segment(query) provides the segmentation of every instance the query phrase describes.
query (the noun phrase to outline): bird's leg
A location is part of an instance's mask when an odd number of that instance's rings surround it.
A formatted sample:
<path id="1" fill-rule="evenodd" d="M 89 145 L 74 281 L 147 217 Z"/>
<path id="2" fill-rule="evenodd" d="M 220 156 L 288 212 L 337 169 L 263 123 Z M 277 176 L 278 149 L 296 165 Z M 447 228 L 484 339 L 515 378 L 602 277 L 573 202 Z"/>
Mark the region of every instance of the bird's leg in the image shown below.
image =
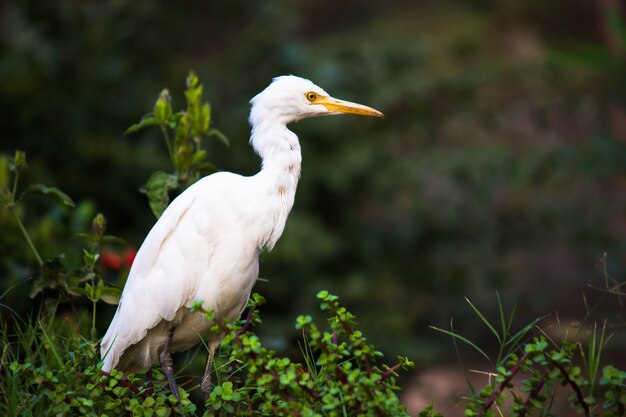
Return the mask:
<path id="1" fill-rule="evenodd" d="M 160 361 L 161 365 L 169 383 L 171 390 L 174 395 L 179 401 L 181 400 L 177 385 L 174 378 L 173 366 L 173 362 L 170 351 L 169 352 L 171 342 L 173 337 L 175 326 L 170 326 L 168 329 L 166 341 L 163 349 L 160 354 Z"/>
<path id="2" fill-rule="evenodd" d="M 204 374 L 202 378 L 201 387 L 202 392 L 204 396 L 205 400 L 208 400 L 209 396 L 213 389 L 213 384 L 211 380 L 211 376 L 213 359 L 217 345 L 211 344 L 209 350 L 207 361 Z"/>

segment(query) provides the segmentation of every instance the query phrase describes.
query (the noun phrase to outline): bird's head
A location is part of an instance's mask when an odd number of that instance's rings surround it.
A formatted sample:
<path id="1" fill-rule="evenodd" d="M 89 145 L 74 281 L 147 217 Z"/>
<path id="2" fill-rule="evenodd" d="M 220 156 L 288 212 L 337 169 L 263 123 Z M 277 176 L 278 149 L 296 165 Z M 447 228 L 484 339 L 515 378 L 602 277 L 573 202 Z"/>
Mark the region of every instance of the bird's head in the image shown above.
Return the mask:
<path id="1" fill-rule="evenodd" d="M 310 81 L 302 78 L 290 75 L 277 77 L 268 87 L 251 100 L 252 107 L 250 121 L 253 126 L 268 120 L 273 120 L 286 124 L 310 117 L 343 114 L 354 114 L 368 116 L 383 117 L 382 113 L 372 108 L 359 104 L 333 98 L 327 92 Z"/>

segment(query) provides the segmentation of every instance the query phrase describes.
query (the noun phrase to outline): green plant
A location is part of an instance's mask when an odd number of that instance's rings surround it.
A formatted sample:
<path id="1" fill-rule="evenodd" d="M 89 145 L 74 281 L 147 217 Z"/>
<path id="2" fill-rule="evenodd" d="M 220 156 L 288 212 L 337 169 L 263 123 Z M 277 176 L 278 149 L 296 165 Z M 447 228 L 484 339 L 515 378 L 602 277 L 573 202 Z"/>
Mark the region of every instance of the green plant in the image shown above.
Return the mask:
<path id="1" fill-rule="evenodd" d="M 109 374 L 102 372 L 98 366 L 99 354 L 97 341 L 83 338 L 77 328 L 73 327 L 66 321 L 39 321 L 20 324 L 9 330 L 5 323 L 0 330 L 0 340 L 6 343 L 0 366 L 2 381 L 0 385 L 0 413 L 9 416 L 79 415 L 90 416 L 151 415 L 155 416 L 192 415 L 196 407 L 188 398 L 189 394 L 182 389 L 180 403 L 167 389 L 154 389 L 165 379 L 157 368 L 153 373 L 153 381 L 143 381 L 132 375 L 125 375 L 115 370 Z"/>
<path id="2" fill-rule="evenodd" d="M 296 362 L 267 348 L 251 329 L 261 322 L 258 309 L 265 299 L 256 293 L 251 297 L 247 317 L 232 323 L 225 323 L 204 312 L 215 323 L 214 330 L 225 334 L 216 363 L 217 383 L 206 404 L 205 416 L 354 416 L 409 416 L 396 395 L 400 389 L 396 382 L 397 370 L 411 368 L 414 364 L 406 358 L 400 358 L 397 364 L 390 367 L 380 363 L 382 356 L 356 327 L 355 317 L 340 304 L 337 297 L 323 290 L 318 294 L 322 310 L 327 314 L 328 330 L 322 330 L 310 316 L 298 316 L 295 327 L 302 333 L 304 364 Z M 0 370 L 3 374 L 0 392 L 6 399 L 0 403 L 0 411 L 8 415 L 38 415 L 68 413 L 75 415 L 168 415 L 175 414 L 194 415 L 197 407 L 190 400 L 188 391 L 181 389 L 181 402 L 176 401 L 158 367 L 152 370 L 152 380 L 114 371 L 109 375 L 96 367 L 98 342 L 84 338 L 66 323 L 36 323 L 16 326 L 12 335 L 4 325 L 0 336 L 6 345 Z M 195 311 L 203 311 L 198 302 L 194 307 Z"/>
<path id="3" fill-rule="evenodd" d="M 174 170 L 173 174 L 162 171 L 156 171 L 149 178 L 142 191 L 146 193 L 152 211 L 158 219 L 169 203 L 169 193 L 176 191 L 181 192 L 195 182 L 201 177 L 215 170 L 215 166 L 206 161 L 207 153 L 202 147 L 202 141 L 206 138 L 213 137 L 228 146 L 228 139 L 218 130 L 211 127 L 211 108 L 208 102 L 202 102 L 203 87 L 195 73 L 191 72 L 187 78 L 185 94 L 187 105 L 186 109 L 176 112 L 172 111 L 170 92 L 166 88 L 161 92 L 154 106 L 153 112 L 145 115 L 138 123 L 133 125 L 128 129 L 126 133 L 134 133 L 148 126 L 157 126 L 161 129 Z"/>
<path id="4" fill-rule="evenodd" d="M 382 354 L 369 343 L 361 331 L 356 328 L 355 317 L 340 304 L 337 297 L 322 290 L 317 296 L 321 303 L 320 307 L 327 314 L 328 330 L 321 329 L 310 316 L 298 316 L 295 327 L 301 332 L 304 364 L 292 361 L 263 346 L 258 336 L 248 330 L 250 324 L 261 323 L 255 308 L 265 300 L 257 294 L 253 295 L 248 316 L 242 323 L 227 324 L 215 319 L 210 312 L 206 312 L 208 319 L 215 322 L 214 331 L 227 333 L 221 345 L 221 356 L 224 362 L 218 372 L 230 376 L 215 387 L 207 404 L 210 415 L 227 416 L 247 416 L 253 409 L 260 415 L 285 416 L 350 416 L 354 415 L 371 416 L 393 416 L 408 415 L 397 397 L 396 370 L 413 368 L 413 363 L 406 358 L 398 357 L 398 363 L 391 367 L 380 363 Z"/>
<path id="5" fill-rule="evenodd" d="M 603 416 L 624 416 L 626 404 L 625 383 L 626 372 L 617 369 L 611 365 L 607 365 L 603 368 L 601 378 L 598 373 L 601 353 L 606 344 L 605 327 L 599 332 L 595 324 L 590 334 L 588 347 L 586 351 L 581 342 L 572 342 L 566 338 L 558 343 L 542 334 L 532 336 L 537 330 L 542 331 L 537 325 L 544 317 L 536 319 L 512 335 L 511 326 L 514 310 L 507 320 L 499 296 L 497 296 L 501 326 L 501 331 L 496 331 L 495 327 L 470 300 L 466 299 L 472 310 L 495 336 L 499 346 L 499 352 L 496 360 L 492 361 L 488 354 L 469 339 L 455 332 L 453 327 L 449 330 L 430 326 L 436 330 L 452 337 L 455 342 L 459 341 L 469 345 L 493 364 L 495 370 L 490 373 L 493 377 L 492 381 L 480 390 L 476 390 L 470 385 L 472 395 L 466 399 L 465 415 L 469 417 L 504 415 L 508 416 L 549 415 L 558 393 L 566 390 L 569 404 L 578 412 L 588 417 L 596 415 L 601 411 Z M 602 387 L 605 400 L 602 404 L 601 395 L 593 390 L 597 383 Z M 582 367 L 576 364 L 582 362 Z"/>
<path id="6" fill-rule="evenodd" d="M 18 226 L 32 253 L 40 267 L 44 268 L 44 261 L 38 250 L 33 242 L 20 217 L 20 205 L 28 195 L 37 193 L 52 196 L 66 206 L 74 207 L 75 205 L 71 198 L 56 187 L 50 187 L 40 184 L 32 184 L 20 192 L 18 187 L 21 172 L 27 167 L 26 153 L 16 150 L 13 158 L 5 155 L 0 155 L 0 207 L 8 210 Z"/>
<path id="7" fill-rule="evenodd" d="M 110 304 L 117 304 L 121 291 L 114 286 L 105 282 L 102 272 L 98 267 L 97 263 L 102 242 L 120 242 L 120 239 L 104 234 L 106 223 L 104 216 L 100 213 L 94 217 L 90 233 L 80 233 L 72 237 L 83 240 L 86 244 L 83 250 L 82 264 L 75 268 L 67 268 L 63 263 L 66 254 L 61 253 L 50 259 L 44 259 L 41 255 L 22 220 L 21 215 L 25 208 L 23 203 L 26 197 L 32 194 L 40 194 L 52 196 L 63 206 L 74 208 L 75 204 L 69 196 L 56 187 L 50 187 L 40 184 L 31 184 L 19 193 L 19 183 L 20 175 L 27 167 L 26 154 L 18 150 L 13 158 L 0 154 L 0 205 L 10 212 L 39 267 L 39 272 L 33 280 L 30 296 L 34 297 L 47 290 L 54 290 L 55 294 L 52 298 L 55 304 L 47 312 L 53 315 L 58 304 L 70 301 L 77 297 L 86 296 L 92 303 L 92 324 L 91 328 L 92 338 L 96 338 L 96 306 L 98 301 L 102 300 Z"/>

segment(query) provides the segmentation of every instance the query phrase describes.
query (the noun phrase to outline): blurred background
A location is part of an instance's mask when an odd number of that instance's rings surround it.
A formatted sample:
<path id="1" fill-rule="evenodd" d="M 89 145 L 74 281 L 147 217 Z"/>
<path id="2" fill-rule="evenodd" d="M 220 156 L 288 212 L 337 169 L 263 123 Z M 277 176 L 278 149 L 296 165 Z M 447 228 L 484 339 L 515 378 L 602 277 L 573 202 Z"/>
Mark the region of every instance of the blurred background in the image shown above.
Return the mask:
<path id="1" fill-rule="evenodd" d="M 305 120 L 293 126 L 303 145 L 303 168 L 296 201 L 284 234 L 274 250 L 262 256 L 261 281 L 254 288 L 269 300 L 262 310 L 264 324 L 258 329 L 265 342 L 280 350 L 297 350 L 294 322 L 298 314 L 317 314 L 316 293 L 324 288 L 336 294 L 355 313 L 366 334 L 391 362 L 398 353 L 416 361 L 416 371 L 404 379 L 406 401 L 415 411 L 422 391 L 416 386 L 433 369 L 459 369 L 452 340 L 427 326 L 453 327 L 491 353 L 495 349 L 493 337 L 463 299 L 467 297 L 490 319 L 497 321 L 497 290 L 507 311 L 516 306 L 515 328 L 550 313 L 543 325 L 557 333 L 571 322 L 609 320 L 612 330 L 624 325 L 622 299 L 606 292 L 606 282 L 623 281 L 626 256 L 626 63 L 621 1 L 551 0 L 398 1 L 263 1 L 232 0 L 168 2 L 62 0 L 54 2 L 7 0 L 0 5 L 0 152 L 26 151 L 29 163 L 23 183 L 40 182 L 61 188 L 77 202 L 77 209 L 66 211 L 35 198 L 23 216 L 44 257 L 53 257 L 68 243 L 60 238 L 87 228 L 98 210 L 107 217 L 107 231 L 137 249 L 155 220 L 140 189 L 154 169 L 171 170 L 168 154 L 158 129 L 125 136 L 124 131 L 151 109 L 162 88 L 170 88 L 175 109 L 183 107 L 184 77 L 195 69 L 213 108 L 213 125 L 229 136 L 231 147 L 206 142 L 209 158 L 220 169 L 250 175 L 257 172 L 260 162 L 249 146 L 248 101 L 277 75 L 293 74 L 309 78 L 335 96 L 369 105 L 386 113 L 383 120 L 346 117 Z M 26 303 L 36 265 L 9 215 L 0 212 L 0 292 L 17 284 L 2 300 L 23 315 L 39 307 L 39 298 Z M 617 358 L 626 341 L 618 332 L 609 344 Z M 102 336 L 114 309 L 100 311 Z M 454 400 L 436 396 L 438 409 L 454 408 Z M 479 360 L 470 349 L 461 349 L 464 364 Z M 126 277 L 123 270 L 111 277 L 120 285 Z M 463 382 L 461 372 L 444 377 Z"/>

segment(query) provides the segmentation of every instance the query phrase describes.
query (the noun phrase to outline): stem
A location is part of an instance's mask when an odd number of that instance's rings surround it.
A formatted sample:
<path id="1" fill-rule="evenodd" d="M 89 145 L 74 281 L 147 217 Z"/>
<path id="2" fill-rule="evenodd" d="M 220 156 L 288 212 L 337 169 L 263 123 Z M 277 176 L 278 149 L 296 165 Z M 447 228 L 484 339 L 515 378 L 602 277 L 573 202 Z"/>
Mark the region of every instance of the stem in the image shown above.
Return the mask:
<path id="1" fill-rule="evenodd" d="M 548 356 L 547 357 L 548 361 L 555 367 L 559 370 L 567 383 L 571 386 L 577 397 L 578 401 L 583 409 L 586 417 L 590 417 L 591 415 L 589 405 L 585 402 L 583 393 L 578 385 L 575 381 L 571 379 L 569 374 L 562 364 L 555 361 Z"/>
<path id="2" fill-rule="evenodd" d="M 13 216 L 19 227 L 33 254 L 35 257 L 40 268 L 42 268 L 44 264 L 43 260 L 36 248 L 23 224 L 15 212 L 13 206 L 9 206 L 9 210 Z"/>
<path id="3" fill-rule="evenodd" d="M 384 372 L 382 376 L 380 381 L 381 381 L 388 377 L 401 367 L 402 365 L 398 363 L 392 367 L 391 367 Z"/>
<path id="4" fill-rule="evenodd" d="M 166 142 L 166 144 L 171 161 L 175 169 L 177 170 L 177 169 L 174 157 L 172 144 L 169 135 L 165 126 L 160 126 Z"/>
<path id="5" fill-rule="evenodd" d="M 90 277 L 91 285 L 91 293 L 88 298 L 92 301 L 92 326 L 90 331 L 92 340 L 95 340 L 97 337 L 97 332 L 95 327 L 96 315 L 96 305 L 98 300 L 97 293 L 96 276 L 92 267 L 88 267 Z"/>
<path id="6" fill-rule="evenodd" d="M 478 414 L 480 416 L 485 415 L 486 413 L 496 400 L 499 394 L 501 394 L 510 382 L 514 377 L 521 369 L 524 363 L 528 356 L 529 355 L 525 353 L 522 357 L 521 356 L 511 369 L 508 376 L 505 379 L 493 392 L 489 397 Z"/>
<path id="7" fill-rule="evenodd" d="M 132 391 L 135 394 L 142 394 L 141 392 L 133 383 L 126 379 L 120 379 L 118 383 Z M 75 370 L 74 374 L 79 377 L 87 379 L 89 377 L 88 376 L 80 372 L 76 371 Z M 105 375 L 106 376 L 111 377 L 111 373 L 101 370 L 100 369 L 101 374 Z M 100 384 L 98 385 L 104 386 L 104 384 Z"/>
<path id="8" fill-rule="evenodd" d="M 92 311 L 92 321 L 91 336 L 92 340 L 95 340 L 97 337 L 97 333 L 95 325 L 96 317 L 96 307 L 97 303 L 98 302 L 94 301 L 91 303 L 93 304 Z"/>
<path id="9" fill-rule="evenodd" d="M 17 167 L 15 170 L 14 180 L 13 183 L 11 199 L 14 201 L 15 201 L 16 197 L 17 189 L 19 178 L 19 170 Z"/>
<path id="10" fill-rule="evenodd" d="M 550 370 L 546 370 L 541 377 L 537 384 L 532 390 L 529 394 L 528 397 L 523 405 L 523 407 L 519 414 L 520 417 L 525 417 L 527 412 L 532 405 L 532 401 L 539 393 L 543 387 L 547 379 Z"/>

